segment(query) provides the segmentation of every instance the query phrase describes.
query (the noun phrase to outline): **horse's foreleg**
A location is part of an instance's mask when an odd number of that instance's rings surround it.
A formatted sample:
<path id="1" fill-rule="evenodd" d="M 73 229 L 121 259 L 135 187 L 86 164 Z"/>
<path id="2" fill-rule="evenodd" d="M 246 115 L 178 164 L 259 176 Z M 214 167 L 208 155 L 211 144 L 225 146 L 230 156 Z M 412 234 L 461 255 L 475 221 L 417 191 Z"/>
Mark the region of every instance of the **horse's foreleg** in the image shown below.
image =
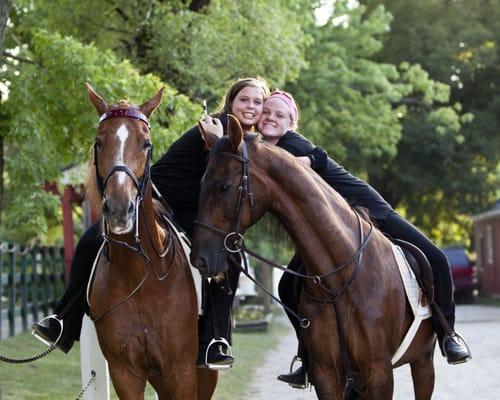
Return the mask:
<path id="1" fill-rule="evenodd" d="M 415 400 L 427 400 L 431 399 L 434 388 L 435 374 L 433 360 L 434 346 L 431 351 L 427 352 L 418 359 L 410 363 L 411 371 L 413 382 L 415 396 Z"/>
<path id="2" fill-rule="evenodd" d="M 195 364 L 184 365 L 175 363 L 175 367 L 169 371 L 164 380 L 167 391 L 169 395 L 168 399 L 177 400 L 196 400 L 197 396 L 197 376 Z"/>
<path id="3" fill-rule="evenodd" d="M 363 394 L 363 399 L 368 400 L 390 400 L 393 398 L 394 386 L 393 370 L 392 365 L 384 363 L 375 363 L 370 366 L 369 380 L 366 384 L 366 389 Z"/>
<path id="4" fill-rule="evenodd" d="M 146 379 L 137 376 L 131 373 L 129 369 L 119 363 L 109 363 L 110 376 L 117 395 L 120 400 L 143 400 L 146 383 Z"/>
<path id="5" fill-rule="evenodd" d="M 218 378 L 218 372 L 216 371 L 204 368 L 197 368 L 197 385 L 198 389 L 197 394 L 197 400 L 209 400 L 211 399 L 216 387 Z"/>

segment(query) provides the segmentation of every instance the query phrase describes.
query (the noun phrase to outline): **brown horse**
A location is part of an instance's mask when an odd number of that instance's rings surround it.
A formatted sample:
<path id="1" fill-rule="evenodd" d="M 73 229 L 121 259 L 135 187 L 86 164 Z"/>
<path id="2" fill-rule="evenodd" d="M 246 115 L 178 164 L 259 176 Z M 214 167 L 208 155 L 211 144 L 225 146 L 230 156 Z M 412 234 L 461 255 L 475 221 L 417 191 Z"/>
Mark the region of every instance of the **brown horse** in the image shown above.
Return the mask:
<path id="1" fill-rule="evenodd" d="M 88 294 L 91 317 L 94 321 L 101 349 L 108 362 L 113 385 L 120 399 L 143 399 L 146 382 L 150 382 L 161 400 L 211 399 L 217 380 L 217 372 L 196 368 L 198 347 L 197 326 L 198 307 L 192 274 L 178 238 L 153 208 L 152 187 L 149 172 L 151 156 L 151 144 L 148 118 L 160 103 L 163 89 L 141 106 L 134 106 L 126 101 L 110 106 L 87 84 L 88 94 L 100 117 L 89 169 L 88 191 L 94 202 L 102 205 L 104 245 L 96 264 Z"/>
<path id="2" fill-rule="evenodd" d="M 227 136 L 221 139 L 212 147 L 208 167 L 202 182 L 198 223 L 194 236 L 191 258 L 194 264 L 205 275 L 217 274 L 226 267 L 221 252 L 238 250 L 241 246 L 242 233 L 268 211 L 275 215 L 290 235 L 311 279 L 306 279 L 301 295 L 298 314 L 304 319 L 302 332 L 310 360 L 310 375 L 319 399 L 360 398 L 344 394 L 348 376 L 353 376 L 356 389 L 360 391 L 363 399 L 393 399 L 393 368 L 410 362 L 416 400 L 431 399 L 434 383 L 433 355 L 435 340 L 429 318 L 423 322 L 411 346 L 396 365 L 392 365 L 391 359 L 398 348 L 413 319 L 402 282 L 388 239 L 350 208 L 346 201 L 310 169 L 301 165 L 288 152 L 260 141 L 256 136 L 244 135 L 236 120 L 231 118 Z M 345 334 L 339 334 L 339 322 Z M 208 144 L 211 138 L 205 137 Z"/>

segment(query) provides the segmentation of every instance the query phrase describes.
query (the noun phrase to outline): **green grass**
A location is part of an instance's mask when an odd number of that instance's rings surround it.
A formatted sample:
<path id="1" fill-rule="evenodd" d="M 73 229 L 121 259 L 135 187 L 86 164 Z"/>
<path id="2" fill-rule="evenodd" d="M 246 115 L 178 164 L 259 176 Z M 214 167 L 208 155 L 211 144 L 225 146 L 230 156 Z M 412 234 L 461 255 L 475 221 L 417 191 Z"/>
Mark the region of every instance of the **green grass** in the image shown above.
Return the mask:
<path id="1" fill-rule="evenodd" d="M 20 400 L 24 399 L 37 400 L 64 400 L 75 398 L 80 391 L 80 351 L 77 343 L 68 355 L 57 350 L 42 359 L 29 364 L 22 364 L 14 365 L 0 362 L 0 400 Z M 244 395 L 250 384 L 252 373 L 263 360 L 266 353 L 277 346 L 280 336 L 285 333 L 285 329 L 280 323 L 273 323 L 267 333 L 238 333 L 233 335 L 233 353 L 236 359 L 235 366 L 230 370 L 221 372 L 218 385 L 215 393 L 214 400 L 233 400 L 244 399 Z M 29 334 L 27 333 L 0 341 L 0 355 L 12 358 L 23 358 L 30 357 L 42 351 L 46 348 Z M 153 398 L 149 389 L 147 399 Z M 112 389 L 112 400 L 117 398 Z"/>

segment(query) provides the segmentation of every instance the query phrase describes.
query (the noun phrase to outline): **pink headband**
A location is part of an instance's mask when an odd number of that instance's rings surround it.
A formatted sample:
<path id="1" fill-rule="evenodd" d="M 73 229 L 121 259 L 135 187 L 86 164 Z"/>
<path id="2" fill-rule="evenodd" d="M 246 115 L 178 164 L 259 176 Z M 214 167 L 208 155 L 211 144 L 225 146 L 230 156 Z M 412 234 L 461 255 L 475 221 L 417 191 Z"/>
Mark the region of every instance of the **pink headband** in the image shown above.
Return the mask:
<path id="1" fill-rule="evenodd" d="M 277 98 L 283 101 L 288 107 L 290 111 L 292 122 L 296 123 L 298 115 L 298 110 L 295 101 L 288 95 L 283 92 L 279 91 L 276 91 L 271 93 L 267 99 L 273 98 Z"/>

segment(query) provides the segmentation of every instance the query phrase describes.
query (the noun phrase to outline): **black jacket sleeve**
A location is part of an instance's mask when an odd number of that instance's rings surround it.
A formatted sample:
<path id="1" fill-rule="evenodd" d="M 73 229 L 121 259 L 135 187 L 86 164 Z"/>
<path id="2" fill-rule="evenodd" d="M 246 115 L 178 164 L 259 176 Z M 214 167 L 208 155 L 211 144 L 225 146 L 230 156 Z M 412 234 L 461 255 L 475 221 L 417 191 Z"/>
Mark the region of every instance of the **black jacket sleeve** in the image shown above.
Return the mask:
<path id="1" fill-rule="evenodd" d="M 311 168 L 320 174 L 326 169 L 327 165 L 328 155 L 326 151 L 319 147 L 314 146 L 310 141 L 303 136 L 293 131 L 288 131 L 283 137 L 282 136 L 276 145 L 280 147 L 297 157 L 303 156 L 307 156 L 311 158 Z"/>
<path id="2" fill-rule="evenodd" d="M 289 131 L 280 139 L 277 145 L 287 151 L 296 156 L 313 156 L 312 167 L 323 179 L 352 205 L 358 205 L 367 208 L 372 216 L 378 219 L 385 219 L 392 210 L 392 208 L 382 196 L 371 186 L 366 182 L 353 175 L 343 167 L 330 158 L 325 150 L 319 147 L 314 146 L 310 141 L 303 136 L 293 131 Z"/>

